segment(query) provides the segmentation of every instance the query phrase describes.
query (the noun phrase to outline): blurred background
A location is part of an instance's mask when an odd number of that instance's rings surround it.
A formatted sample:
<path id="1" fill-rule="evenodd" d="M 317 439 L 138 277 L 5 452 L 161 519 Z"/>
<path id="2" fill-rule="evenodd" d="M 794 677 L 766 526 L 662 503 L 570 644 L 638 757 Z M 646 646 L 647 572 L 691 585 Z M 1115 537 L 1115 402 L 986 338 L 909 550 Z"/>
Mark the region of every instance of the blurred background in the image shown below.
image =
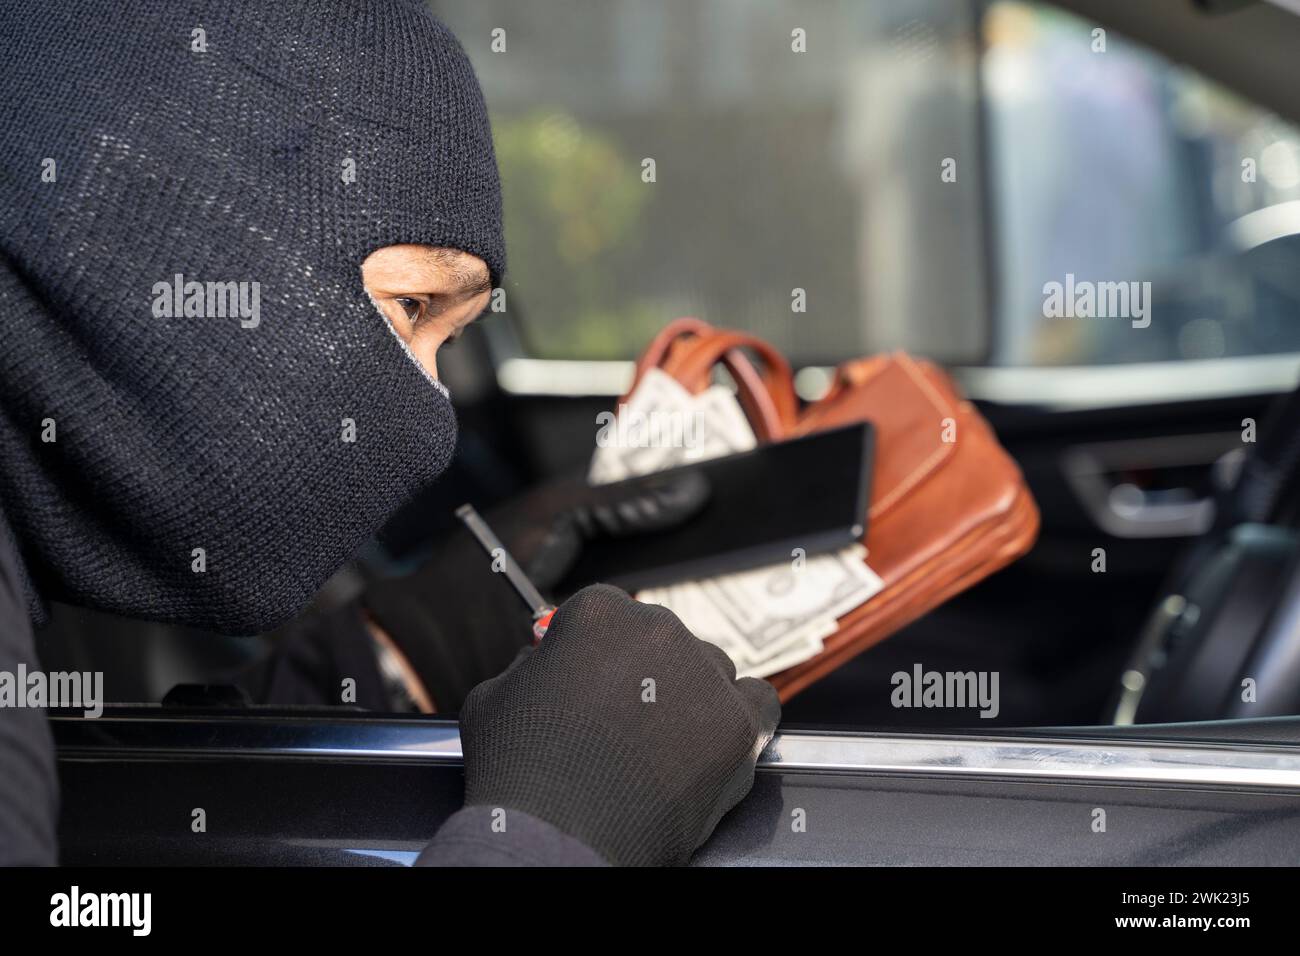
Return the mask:
<path id="1" fill-rule="evenodd" d="M 504 185 L 510 266 L 507 288 L 526 355 L 554 359 L 628 359 L 670 318 L 687 313 L 769 337 L 799 365 L 825 364 L 865 352 L 901 347 L 957 365 L 1050 366 L 1169 361 L 1290 352 L 1300 349 L 1298 244 L 1260 264 L 1245 261 L 1271 225 L 1268 210 L 1285 210 L 1292 227 L 1300 221 L 1300 134 L 1270 112 L 1109 29 L 1096 52 L 1090 23 L 1054 7 L 1032 3 L 959 0 L 674 0 L 652 4 L 633 0 L 436 0 L 430 5 L 464 41 L 489 99 Z M 1160 322 L 1141 330 L 1125 322 L 1043 318 L 1043 285 L 1069 272 L 1082 281 L 1149 281 Z M 791 312 L 793 289 L 806 290 L 806 313 Z M 941 160 L 954 160 L 956 182 L 941 181 Z M 806 52 L 793 52 L 795 26 L 806 31 Z M 655 160 L 655 182 L 641 181 L 645 158 Z M 504 29 L 505 52 L 493 52 L 489 38 Z M 1254 163 L 1253 180 L 1242 182 L 1246 158 Z"/>

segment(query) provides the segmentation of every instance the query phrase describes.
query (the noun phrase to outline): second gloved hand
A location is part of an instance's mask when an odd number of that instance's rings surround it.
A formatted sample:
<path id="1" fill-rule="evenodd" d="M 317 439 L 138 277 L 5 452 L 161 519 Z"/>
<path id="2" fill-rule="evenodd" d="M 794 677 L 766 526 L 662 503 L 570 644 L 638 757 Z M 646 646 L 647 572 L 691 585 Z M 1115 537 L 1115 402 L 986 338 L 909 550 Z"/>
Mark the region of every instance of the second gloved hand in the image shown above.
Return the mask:
<path id="1" fill-rule="evenodd" d="M 456 526 L 438 544 L 421 568 L 410 575 L 371 582 L 360 599 L 373 622 L 400 648 L 442 714 L 457 712 L 472 687 L 505 669 L 517 651 L 531 640 L 532 615 L 503 575 L 493 569 L 493 560 L 465 528 Z M 579 476 L 546 484 L 489 511 L 484 517 L 515 560 L 538 588 L 547 593 L 567 574 L 588 541 L 598 537 L 626 537 L 670 527 L 689 519 L 706 503 L 709 490 L 703 476 L 689 473 L 677 476 L 650 476 L 632 487 L 617 484 L 590 486 Z"/>

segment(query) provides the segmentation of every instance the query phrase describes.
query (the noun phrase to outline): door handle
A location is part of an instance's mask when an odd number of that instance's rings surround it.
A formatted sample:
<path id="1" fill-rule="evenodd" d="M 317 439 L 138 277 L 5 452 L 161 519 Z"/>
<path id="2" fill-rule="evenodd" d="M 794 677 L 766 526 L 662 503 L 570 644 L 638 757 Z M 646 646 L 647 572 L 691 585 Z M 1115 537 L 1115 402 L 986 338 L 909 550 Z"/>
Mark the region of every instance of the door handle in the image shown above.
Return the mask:
<path id="1" fill-rule="evenodd" d="M 1207 496 L 1198 496 L 1189 488 L 1176 488 L 1147 491 L 1129 482 L 1112 486 L 1106 500 L 1112 525 L 1122 525 L 1131 532 L 1137 528 L 1157 528 L 1163 534 L 1180 534 L 1193 535 L 1202 533 L 1212 525 L 1215 512 L 1215 501 Z M 1142 535 L 1131 533 L 1135 537 Z"/>
<path id="2" fill-rule="evenodd" d="M 1061 462 L 1065 477 L 1091 519 L 1106 533 L 1121 538 L 1187 537 L 1201 535 L 1212 527 L 1217 509 L 1214 497 L 1184 486 L 1148 489 L 1117 477 L 1126 473 L 1205 467 L 1208 471 L 1223 453 L 1241 442 L 1237 433 L 1217 433 L 1107 442 L 1073 447 L 1064 452 Z"/>

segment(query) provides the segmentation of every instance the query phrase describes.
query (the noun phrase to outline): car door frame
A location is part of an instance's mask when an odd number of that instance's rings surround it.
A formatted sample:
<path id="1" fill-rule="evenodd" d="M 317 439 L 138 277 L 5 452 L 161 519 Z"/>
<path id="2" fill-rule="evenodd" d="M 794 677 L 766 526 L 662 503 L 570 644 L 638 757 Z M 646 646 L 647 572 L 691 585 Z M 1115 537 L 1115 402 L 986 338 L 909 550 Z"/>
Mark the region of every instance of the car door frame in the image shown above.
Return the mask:
<path id="1" fill-rule="evenodd" d="M 1300 854 L 1300 718 L 1216 723 L 1214 740 L 1193 739 L 1206 725 L 970 733 L 841 732 L 783 729 L 761 753 L 751 794 L 727 816 L 693 861 L 697 865 L 1030 865 L 1295 864 Z M 61 714 L 52 718 L 65 794 L 60 834 L 63 863 L 89 865 L 271 864 L 410 865 L 441 823 L 461 805 L 463 756 L 456 722 L 429 718 L 390 718 L 345 711 L 188 711 L 183 708 L 110 708 L 99 719 Z"/>

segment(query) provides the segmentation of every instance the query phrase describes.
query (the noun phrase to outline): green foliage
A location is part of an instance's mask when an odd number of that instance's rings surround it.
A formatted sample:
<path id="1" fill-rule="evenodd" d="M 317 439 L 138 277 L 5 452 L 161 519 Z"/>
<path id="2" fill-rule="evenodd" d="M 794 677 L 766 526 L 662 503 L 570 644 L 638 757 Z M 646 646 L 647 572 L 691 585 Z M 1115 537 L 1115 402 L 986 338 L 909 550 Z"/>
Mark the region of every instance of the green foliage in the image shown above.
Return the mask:
<path id="1" fill-rule="evenodd" d="M 496 121 L 495 142 L 502 180 L 512 299 L 521 303 L 533 352 L 544 357 L 623 357 L 638 348 L 670 316 L 646 304 L 629 300 L 616 286 L 617 263 L 635 255 L 642 231 L 642 215 L 654 187 L 640 181 L 640 159 L 627 155 L 611 137 L 584 127 L 573 117 L 562 112 L 540 111 Z"/>

